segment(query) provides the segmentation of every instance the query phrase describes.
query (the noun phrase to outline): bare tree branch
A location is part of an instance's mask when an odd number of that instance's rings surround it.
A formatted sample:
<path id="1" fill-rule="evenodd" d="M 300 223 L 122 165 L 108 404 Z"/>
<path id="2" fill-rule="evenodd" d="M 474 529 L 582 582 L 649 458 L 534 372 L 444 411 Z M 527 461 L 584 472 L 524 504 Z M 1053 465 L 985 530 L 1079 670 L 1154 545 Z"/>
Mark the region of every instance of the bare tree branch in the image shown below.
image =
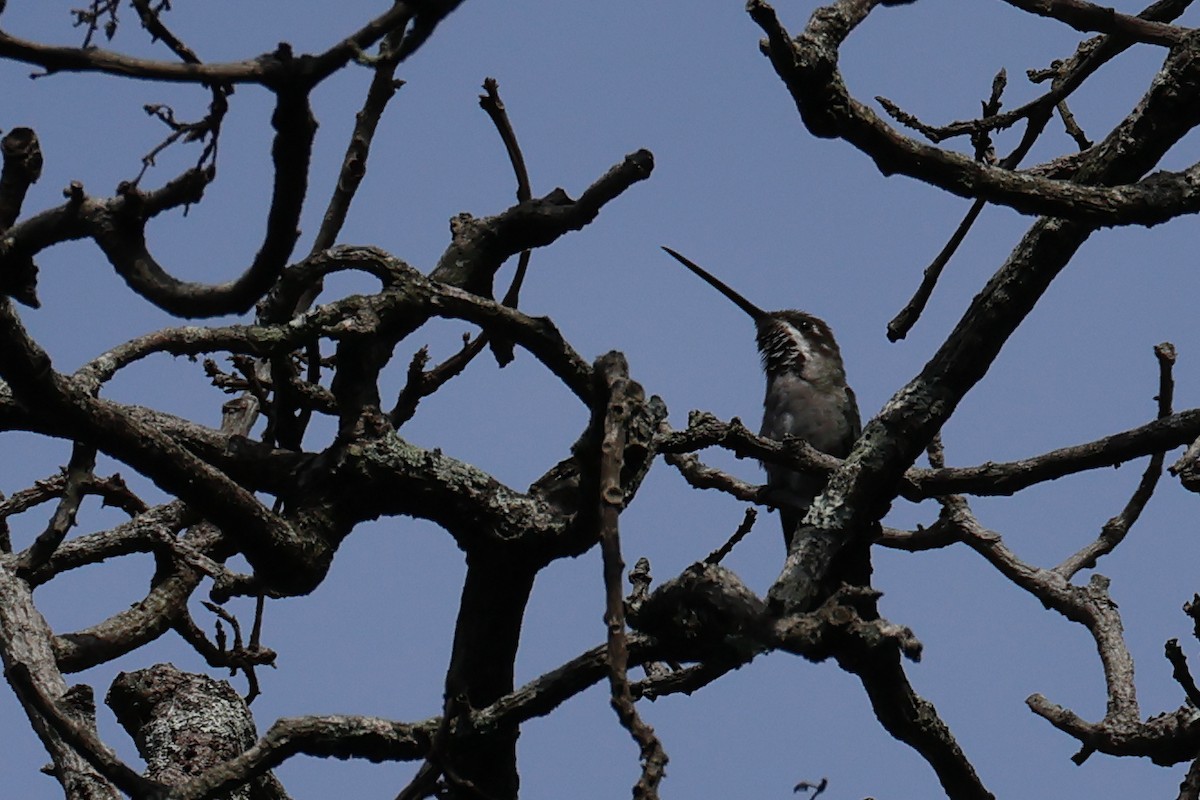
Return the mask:
<path id="1" fill-rule="evenodd" d="M 439 261 L 430 278 L 490 298 L 494 273 L 508 257 L 521 251 L 547 245 L 568 231 L 578 230 L 595 219 L 602 207 L 637 182 L 648 178 L 653 168 L 653 156 L 648 150 L 639 150 L 627 156 L 584 191 L 577 200 L 573 200 L 560 188 L 545 196 L 520 203 L 497 216 L 479 219 L 463 214 L 452 221 L 453 241 Z"/>
<path id="2" fill-rule="evenodd" d="M 167 797 L 167 791 L 165 786 L 146 779 L 120 760 L 117 755 L 100 741 L 94 730 L 94 725 L 89 727 L 74 720 L 52 699 L 39 687 L 29 666 L 19 662 L 6 668 L 5 674 L 21 699 L 29 705 L 33 706 L 58 734 L 101 775 L 122 792 L 137 800 L 156 800 Z"/>
<path id="3" fill-rule="evenodd" d="M 73 525 L 84 493 L 84 483 L 93 478 L 96 448 L 76 443 L 64 475 L 65 481 L 62 496 L 49 525 L 21 557 L 18 568 L 19 574 L 28 573 L 44 565 L 61 543 Z"/>
<path id="4" fill-rule="evenodd" d="M 1082 32 L 1098 32 L 1112 34 L 1138 41 L 1170 47 L 1181 43 L 1189 31 L 1171 26 L 1115 12 L 1112 8 L 1098 6 L 1083 0 L 1004 0 L 1011 5 L 1034 14 L 1057 19 Z"/>
<path id="5" fill-rule="evenodd" d="M 750 15 L 768 35 L 768 52 L 779 75 L 788 87 L 806 124 L 815 136 L 843 138 L 869 155 L 884 174 L 901 173 L 923 180 L 956 195 L 1012 207 L 1019 212 L 1075 220 L 1091 225 L 1156 224 L 1183 214 L 1200 212 L 1200 194 L 1192 190 L 1200 170 L 1196 165 L 1178 173 L 1160 172 L 1141 181 L 1142 169 L 1119 180 L 1105 180 L 1112 188 L 1097 187 L 1095 179 L 1050 180 L 982 164 L 960 154 L 924 145 L 902 136 L 882 122 L 871 110 L 848 95 L 837 71 L 837 48 L 880 0 L 843 0 L 827 7 L 827 13 L 815 14 L 804 36 L 793 40 L 781 26 L 770 6 L 760 0 L 750 0 Z M 1191 39 L 1173 51 L 1162 73 L 1167 84 L 1187 83 L 1196 67 Z M 1198 115 L 1181 108 L 1171 117 L 1174 132 L 1159 132 L 1175 138 L 1200 123 Z M 1150 119 L 1138 107 L 1124 125 L 1129 136 L 1140 119 Z"/>
<path id="6" fill-rule="evenodd" d="M 272 89 L 285 82 L 299 80 L 311 87 L 344 66 L 390 31 L 403 28 L 413 16 L 413 3 L 398 2 L 382 14 L 322 53 L 302 58 L 295 58 L 286 44 L 274 52 L 243 61 L 220 64 L 180 63 L 149 60 L 91 47 L 77 48 L 45 45 L 22 39 L 0 31 L 0 57 L 42 67 L 47 73 L 70 72 L 98 72 L 123 77 L 198 84 L 223 84 L 256 83 Z"/>
<path id="7" fill-rule="evenodd" d="M 15 576 L 7 562 L 0 562 L 0 655 L 7 679 L 19 683 L 18 697 L 34 731 L 53 760 L 57 778 L 67 794 L 74 797 L 114 800 L 119 796 L 117 788 L 108 781 L 110 777 L 88 759 L 88 755 L 79 751 L 70 737 L 77 729 L 69 726 L 61 730 L 56 725 L 60 717 L 53 702 L 64 697 L 67 687 L 55 663 L 50 644 L 53 633 L 35 606 L 29 586 Z"/>
<path id="8" fill-rule="evenodd" d="M 1122 540 L 1139 517 L 1153 494 L 1163 470 L 1165 451 L 1158 451 L 1152 456 L 1133 495 L 1119 514 L 1106 522 L 1097 540 L 1070 557 L 1054 569 L 1068 580 L 1082 569 L 1094 567 L 1099 558 L 1111 552 Z M 1174 387 L 1172 371 L 1176 356 L 1174 346 L 1169 343 L 1163 343 L 1155 347 L 1155 354 L 1158 360 L 1160 372 L 1159 390 L 1157 395 L 1158 405 L 1158 419 L 1163 419 L 1171 415 Z"/>
<path id="9" fill-rule="evenodd" d="M 656 798 L 668 758 L 660 740 L 649 725 L 642 720 L 634 705 L 627 674 L 628 654 L 625 636 L 625 619 L 622 581 L 624 570 L 618 531 L 618 518 L 625 501 L 625 491 L 621 484 L 622 460 L 626 445 L 626 428 L 631 412 L 630 405 L 640 403 L 641 388 L 628 380 L 628 368 L 622 357 L 610 357 L 597 363 L 596 370 L 603 379 L 609 395 L 600 450 L 598 498 L 599 535 L 603 566 L 606 600 L 605 621 L 608 633 L 607 644 L 612 705 L 620 721 L 638 745 L 642 767 L 641 775 L 633 789 L 634 798 Z"/>
<path id="10" fill-rule="evenodd" d="M 154 40 L 161 41 L 185 63 L 198 64 L 202 62 L 194 51 L 171 32 L 162 21 L 162 12 L 167 4 L 161 4 L 158 9 L 152 7 L 149 0 L 130 0 L 142 25 L 149 33 Z"/>

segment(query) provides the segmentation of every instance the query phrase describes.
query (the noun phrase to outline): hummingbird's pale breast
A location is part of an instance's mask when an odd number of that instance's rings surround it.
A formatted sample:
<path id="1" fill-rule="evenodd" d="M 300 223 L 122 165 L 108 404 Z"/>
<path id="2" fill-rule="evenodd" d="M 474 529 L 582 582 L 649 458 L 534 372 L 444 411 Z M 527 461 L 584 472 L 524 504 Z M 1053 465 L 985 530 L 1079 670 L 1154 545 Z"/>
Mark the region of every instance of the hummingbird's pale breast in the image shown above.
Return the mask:
<path id="1" fill-rule="evenodd" d="M 852 395 L 844 383 L 839 387 L 820 387 L 793 373 L 784 373 L 769 379 L 764 400 L 764 413 L 760 436 L 780 441 L 790 436 L 803 439 L 819 451 L 841 458 L 846 456 L 859 433 L 858 415 Z"/>

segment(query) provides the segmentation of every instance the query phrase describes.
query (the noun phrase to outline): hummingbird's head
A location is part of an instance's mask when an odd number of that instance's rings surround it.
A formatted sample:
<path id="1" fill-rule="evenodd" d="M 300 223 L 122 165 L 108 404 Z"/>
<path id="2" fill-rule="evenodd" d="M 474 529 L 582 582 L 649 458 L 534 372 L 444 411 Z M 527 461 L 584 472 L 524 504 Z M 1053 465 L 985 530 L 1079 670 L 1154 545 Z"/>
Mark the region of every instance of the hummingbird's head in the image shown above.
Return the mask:
<path id="1" fill-rule="evenodd" d="M 825 379 L 845 381 L 840 352 L 829 326 L 819 318 L 798 310 L 764 311 L 752 303 L 707 271 L 672 249 L 663 247 L 665 251 L 724 295 L 753 319 L 757 330 L 756 338 L 764 369 L 769 378 L 787 373 L 791 373 L 809 380 L 818 381 Z"/>
<path id="2" fill-rule="evenodd" d="M 792 373 L 810 380 L 816 380 L 822 377 L 845 380 L 840 351 L 829 326 L 821 319 L 799 310 L 782 310 L 764 314 L 755 320 L 757 331 L 756 340 L 765 372 L 770 376 Z"/>

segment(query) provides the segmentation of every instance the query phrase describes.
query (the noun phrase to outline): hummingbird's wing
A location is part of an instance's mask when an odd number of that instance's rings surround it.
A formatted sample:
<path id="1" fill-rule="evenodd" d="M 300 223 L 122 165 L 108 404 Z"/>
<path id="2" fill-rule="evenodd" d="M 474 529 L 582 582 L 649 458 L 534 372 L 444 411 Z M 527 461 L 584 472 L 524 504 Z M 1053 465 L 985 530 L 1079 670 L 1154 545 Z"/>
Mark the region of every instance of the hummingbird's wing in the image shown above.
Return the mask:
<path id="1" fill-rule="evenodd" d="M 848 438 L 845 456 L 854 443 L 861 436 L 862 428 L 859 409 L 855 394 L 851 387 L 846 386 L 846 393 L 848 400 L 845 406 L 846 421 L 850 432 Z"/>

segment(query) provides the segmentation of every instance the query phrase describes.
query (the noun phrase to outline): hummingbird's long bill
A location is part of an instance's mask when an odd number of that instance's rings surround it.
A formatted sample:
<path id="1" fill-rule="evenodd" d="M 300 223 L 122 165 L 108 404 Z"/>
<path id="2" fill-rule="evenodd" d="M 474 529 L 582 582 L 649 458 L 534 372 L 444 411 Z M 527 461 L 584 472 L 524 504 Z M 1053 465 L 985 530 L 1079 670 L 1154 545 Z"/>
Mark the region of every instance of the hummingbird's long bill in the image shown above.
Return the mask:
<path id="1" fill-rule="evenodd" d="M 756 306 L 703 268 L 669 247 L 662 246 L 662 249 L 691 271 L 716 289 L 733 302 L 750 316 L 756 323 L 767 316 L 766 312 Z"/>

